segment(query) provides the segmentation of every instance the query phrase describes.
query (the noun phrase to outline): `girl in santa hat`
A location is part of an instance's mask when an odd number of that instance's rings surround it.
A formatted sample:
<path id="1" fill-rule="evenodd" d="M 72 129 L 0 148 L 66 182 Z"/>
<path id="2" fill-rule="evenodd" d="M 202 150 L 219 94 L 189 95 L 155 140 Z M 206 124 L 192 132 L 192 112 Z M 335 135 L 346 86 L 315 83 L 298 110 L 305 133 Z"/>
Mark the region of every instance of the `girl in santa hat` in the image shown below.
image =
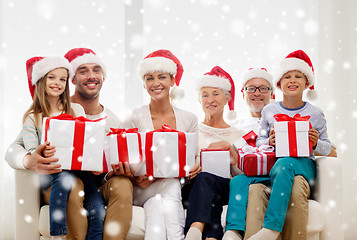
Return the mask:
<path id="1" fill-rule="evenodd" d="M 33 102 L 24 115 L 23 120 L 23 128 L 21 134 L 26 150 L 30 152 L 35 151 L 40 143 L 42 131 L 42 121 L 44 117 L 50 117 L 59 115 L 64 113 L 76 116 L 85 116 L 83 108 L 78 104 L 70 103 L 68 81 L 73 75 L 72 65 L 63 57 L 33 57 L 26 61 L 28 81 L 29 87 Z M 96 206 L 94 211 L 88 213 L 91 217 L 88 218 L 93 229 L 86 235 L 91 239 L 102 239 L 103 226 L 105 214 L 104 204 L 99 193 L 95 185 L 85 172 L 63 171 L 60 169 L 60 164 L 56 164 L 58 168 L 50 175 L 51 180 L 42 179 L 50 182 L 51 188 L 49 204 L 50 208 L 50 233 L 53 239 L 66 239 L 67 230 L 66 215 L 66 211 L 69 194 L 74 183 L 74 176 L 80 177 L 84 185 L 86 197 L 86 201 L 89 201 L 91 206 Z M 55 146 L 50 146 L 50 142 L 46 142 L 47 145 L 42 154 L 46 157 L 52 157 L 55 152 Z M 42 189 L 47 189 L 49 185 L 45 184 L 47 186 L 41 186 Z"/>
<path id="2" fill-rule="evenodd" d="M 198 143 L 199 149 L 218 149 L 229 150 L 230 154 L 230 165 L 234 167 L 237 163 L 237 152 L 233 149 L 232 144 L 244 135 L 243 131 L 231 126 L 225 122 L 223 117 L 224 107 L 228 104 L 230 110 L 234 111 L 234 102 L 235 88 L 233 80 L 229 74 L 220 67 L 216 66 L 209 72 L 203 75 L 199 80 L 197 84 L 197 89 L 199 93 L 199 99 L 205 114 L 203 122 L 198 124 L 198 132 L 199 136 Z M 223 206 L 228 204 L 230 178 L 226 178 L 206 172 L 201 172 L 193 179 L 191 183 L 184 186 L 184 192 L 188 192 L 187 213 L 185 231 L 187 231 L 186 240 L 217 239 L 221 239 L 223 235 L 223 229 L 221 223 L 221 218 Z M 232 168 L 233 175 L 240 173 L 237 168 Z M 220 159 L 216 159 L 218 163 Z"/>
<path id="3" fill-rule="evenodd" d="M 195 115 L 191 113 L 173 106 L 170 100 L 170 92 L 174 85 L 179 85 L 183 72 L 183 68 L 179 60 L 169 50 L 158 50 L 148 55 L 139 65 L 138 77 L 143 80 L 143 85 L 150 97 L 150 103 L 134 110 L 127 118 L 123 124 L 125 128 L 138 128 L 139 131 L 144 132 L 160 129 L 166 124 L 179 131 L 191 133 L 197 133 L 197 119 Z M 168 239 L 177 240 L 182 240 L 184 237 L 183 226 L 184 228 L 184 212 L 181 200 L 181 186 L 179 180 L 176 178 L 154 179 L 143 175 L 136 178 L 135 182 L 133 194 L 134 205 L 144 206 L 146 216 L 145 239 L 150 240 L 164 240 Z M 197 173 L 199 169 L 198 164 L 192 169 L 189 177 L 194 177 Z"/>
<path id="4" fill-rule="evenodd" d="M 227 220 L 226 230 L 228 230 L 223 239 L 242 239 L 245 229 L 245 215 L 241 215 L 246 211 L 249 184 L 258 183 L 271 184 L 271 194 L 265 215 L 263 228 L 248 239 L 251 240 L 274 240 L 278 238 L 283 229 L 294 180 L 294 177 L 299 175 L 305 178 L 309 184 L 312 184 L 316 175 L 316 167 L 314 161 L 314 150 L 323 155 L 328 155 L 331 150 L 331 144 L 328 138 L 325 118 L 321 109 L 307 102 L 303 101 L 303 94 L 304 90 L 309 88 L 308 99 L 316 97 L 314 90 L 314 69 L 310 59 L 306 53 L 300 49 L 289 54 L 282 62 L 275 77 L 275 84 L 283 93 L 283 101 L 274 103 L 266 106 L 262 111 L 261 130 L 257 142 L 257 146 L 265 144 L 275 146 L 275 134 L 273 128 L 277 115 L 288 115 L 285 117 L 292 117 L 299 115 L 308 117 L 312 127 L 309 131 L 309 139 L 312 143 L 313 149 L 308 157 L 279 157 L 270 172 L 269 177 L 248 177 L 244 175 L 240 175 L 231 180 L 230 187 L 230 196 L 227 214 Z M 303 240 L 307 236 L 301 236 Z M 237 198 L 238 195 L 242 197 Z"/>

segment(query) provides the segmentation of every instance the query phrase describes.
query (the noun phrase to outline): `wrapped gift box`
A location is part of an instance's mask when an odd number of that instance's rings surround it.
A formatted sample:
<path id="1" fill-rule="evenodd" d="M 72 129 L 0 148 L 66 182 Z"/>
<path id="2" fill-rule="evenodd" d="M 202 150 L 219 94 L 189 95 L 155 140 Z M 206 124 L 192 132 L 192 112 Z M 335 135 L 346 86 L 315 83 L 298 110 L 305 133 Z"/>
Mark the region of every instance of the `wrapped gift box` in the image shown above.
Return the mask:
<path id="1" fill-rule="evenodd" d="M 230 170 L 230 153 L 228 150 L 210 149 L 202 149 L 200 155 L 201 162 L 202 172 L 206 172 L 225 178 L 229 178 L 231 177 Z"/>
<path id="2" fill-rule="evenodd" d="M 255 147 L 256 145 L 256 140 L 258 136 L 254 131 L 251 131 L 246 134 L 233 143 L 233 147 L 234 145 L 235 149 L 237 149 L 241 148 L 247 145 L 249 145 Z"/>
<path id="3" fill-rule="evenodd" d="M 196 146 L 194 133 L 186 133 L 174 130 L 167 126 L 163 126 L 163 129 L 142 133 L 142 143 L 145 149 L 144 154 L 144 162 L 137 164 L 135 171 L 135 175 L 138 176 L 144 174 L 157 178 L 163 178 L 184 177 L 188 175 L 190 169 L 195 165 L 195 156 Z"/>
<path id="4" fill-rule="evenodd" d="M 266 145 L 259 147 L 255 147 L 247 146 L 242 148 L 238 150 L 238 168 L 243 171 L 245 175 L 249 176 L 253 176 L 268 175 L 271 169 L 276 161 L 276 156 L 274 152 L 274 147 Z"/>
<path id="5" fill-rule="evenodd" d="M 279 121 L 274 123 L 275 138 L 276 150 L 276 157 L 309 157 L 311 153 L 312 149 L 312 141 L 309 140 L 308 132 L 311 127 L 311 123 L 308 121 L 296 121 L 293 120 L 289 121 Z"/>
<path id="6" fill-rule="evenodd" d="M 80 116 L 76 118 L 68 114 L 63 114 L 56 117 L 44 118 L 43 122 L 42 137 L 42 143 L 48 140 L 50 144 L 56 147 L 56 151 L 54 157 L 58 157 L 62 169 L 72 170 L 95 171 L 103 171 L 103 149 L 105 134 L 105 119 L 100 119 L 93 121 Z"/>
<path id="7" fill-rule="evenodd" d="M 106 138 L 105 149 L 105 155 L 107 163 L 108 169 L 110 172 L 111 168 L 111 164 L 119 165 L 119 162 L 123 163 L 128 162 L 131 168 L 135 168 L 137 164 L 143 162 L 143 157 L 141 139 L 141 134 L 139 133 L 137 128 L 129 129 L 117 129 L 111 128 L 111 132 L 107 134 Z"/>

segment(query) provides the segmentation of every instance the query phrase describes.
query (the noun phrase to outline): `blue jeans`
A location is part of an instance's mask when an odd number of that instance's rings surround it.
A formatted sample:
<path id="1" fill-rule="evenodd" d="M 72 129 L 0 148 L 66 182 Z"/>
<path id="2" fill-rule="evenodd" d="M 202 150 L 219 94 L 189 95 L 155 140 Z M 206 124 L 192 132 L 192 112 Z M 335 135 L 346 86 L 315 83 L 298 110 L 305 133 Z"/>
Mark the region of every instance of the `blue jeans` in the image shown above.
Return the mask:
<path id="1" fill-rule="evenodd" d="M 240 175 L 235 177 L 231 180 L 229 201 L 226 220 L 227 222 L 226 230 L 236 230 L 245 231 L 245 226 L 246 210 L 248 202 L 249 184 L 262 183 L 268 186 L 271 182 L 272 189 L 264 220 L 264 227 L 273 230 L 281 232 L 282 231 L 285 220 L 295 175 L 301 175 L 309 182 L 310 186 L 315 178 L 316 172 L 315 163 L 311 159 L 304 157 L 295 158 L 291 157 L 284 157 L 277 160 L 270 172 L 269 177 L 248 177 L 245 175 Z"/>
<path id="2" fill-rule="evenodd" d="M 91 172 L 71 171 L 65 171 L 51 175 L 52 181 L 50 199 L 50 232 L 51 236 L 64 235 L 68 234 L 67 227 L 66 214 L 68 198 L 73 186 L 75 177 L 78 177 L 83 182 L 85 195 L 84 202 L 84 207 L 87 211 L 88 227 L 86 239 L 102 239 L 105 214 L 105 209 L 103 200 L 91 176 Z"/>

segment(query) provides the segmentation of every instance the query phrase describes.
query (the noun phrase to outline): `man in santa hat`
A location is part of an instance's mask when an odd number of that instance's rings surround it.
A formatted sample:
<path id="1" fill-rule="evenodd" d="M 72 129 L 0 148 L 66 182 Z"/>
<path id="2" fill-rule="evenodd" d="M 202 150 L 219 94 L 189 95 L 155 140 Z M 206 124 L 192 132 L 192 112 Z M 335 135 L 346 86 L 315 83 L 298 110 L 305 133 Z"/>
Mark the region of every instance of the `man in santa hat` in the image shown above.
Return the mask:
<path id="1" fill-rule="evenodd" d="M 99 103 L 100 91 L 106 76 L 106 69 L 104 64 L 92 49 L 84 48 L 76 48 L 67 52 L 65 56 L 73 67 L 75 74 L 71 80 L 75 87 L 75 92 L 71 98 L 71 102 L 81 104 L 85 111 L 87 118 L 94 120 L 106 117 L 106 132 L 110 132 L 110 128 L 120 128 L 121 122 L 113 112 Z M 120 164 L 118 169 L 113 172 L 116 176 L 107 181 L 101 181 L 99 189 L 107 206 L 107 212 L 104 224 L 104 228 L 103 239 L 126 239 L 126 235 L 129 230 L 132 217 L 132 195 L 133 187 L 130 178 L 133 177 L 130 171 L 129 166 Z M 27 169 L 43 175 L 51 174 L 60 171 L 57 165 L 50 165 L 50 163 L 58 162 L 58 158 L 44 158 L 41 154 L 46 145 L 40 145 L 34 153 L 29 153 L 24 149 L 22 139 L 18 138 L 8 149 L 5 158 L 11 167 L 18 169 Z M 83 209 L 83 196 L 77 193 L 83 190 L 83 184 L 77 180 L 77 185 L 73 188 L 69 198 L 67 215 L 68 227 L 67 239 L 85 239 L 87 231 L 87 218 L 80 213 L 79 209 Z M 101 175 L 97 179 L 101 179 L 105 176 Z M 113 229 L 120 229 L 114 233 Z"/>

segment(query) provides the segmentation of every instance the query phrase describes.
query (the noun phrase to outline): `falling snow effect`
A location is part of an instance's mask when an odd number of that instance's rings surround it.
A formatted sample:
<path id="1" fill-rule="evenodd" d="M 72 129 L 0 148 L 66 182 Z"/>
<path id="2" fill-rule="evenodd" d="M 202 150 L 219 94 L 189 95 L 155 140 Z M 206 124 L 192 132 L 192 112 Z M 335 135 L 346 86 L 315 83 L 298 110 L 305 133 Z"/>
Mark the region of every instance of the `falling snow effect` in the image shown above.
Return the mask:
<path id="1" fill-rule="evenodd" d="M 144 17 L 144 29 L 142 34 L 132 36 L 128 48 L 145 52 L 162 47 L 173 48 L 185 60 L 185 90 L 190 87 L 191 81 L 208 66 L 225 65 L 231 68 L 237 78 L 238 83 L 241 72 L 252 65 L 268 65 L 269 70 L 273 70 L 278 62 L 291 48 L 304 47 L 309 51 L 315 49 L 313 60 L 316 65 L 317 87 L 318 91 L 325 87 L 328 98 L 319 99 L 316 105 L 321 105 L 327 117 L 334 120 L 327 123 L 333 143 L 337 145 L 338 153 L 342 157 L 354 148 L 350 146 L 350 125 L 344 124 L 344 118 L 355 123 L 357 118 L 356 99 L 340 101 L 332 88 L 354 88 L 353 80 L 348 73 L 356 69 L 356 59 L 347 57 L 349 42 L 336 40 L 336 35 L 344 35 L 349 37 L 354 47 L 351 54 L 356 56 L 355 32 L 357 28 L 354 24 L 355 18 L 351 15 L 351 24 L 334 27 L 328 20 L 333 19 L 335 25 L 345 21 L 342 17 L 348 15 L 348 10 L 338 3 L 328 15 L 322 11 L 330 9 L 321 5 L 321 12 L 317 12 L 317 6 L 313 4 L 304 4 L 302 9 L 300 2 L 292 1 L 288 7 L 280 2 L 261 1 L 259 6 L 246 2 L 237 4 L 212 0 L 191 0 L 181 4 L 182 8 L 167 3 L 163 0 L 150 0 L 144 2 L 144 9 L 140 9 Z M 36 39 L 41 47 L 40 53 L 63 54 L 63 46 L 72 46 L 73 42 L 65 39 L 78 39 L 77 45 L 94 47 L 102 55 L 113 73 L 105 84 L 105 93 L 100 97 L 112 96 L 110 90 L 118 92 L 118 88 L 124 89 L 125 76 L 114 76 L 124 65 L 118 59 L 124 55 L 122 47 L 125 37 L 114 34 L 125 28 L 121 26 L 113 26 L 113 17 L 105 23 L 106 16 L 113 14 L 99 1 L 80 2 L 76 7 L 84 9 L 91 19 L 81 18 L 79 11 L 75 20 L 69 17 L 65 24 L 62 20 L 63 14 L 59 10 L 61 5 L 54 1 L 39 0 L 34 6 L 35 15 L 27 15 L 31 10 L 25 9 L 27 13 L 18 11 L 23 7 L 16 2 L 4 1 L 4 15 L 9 14 L 17 18 L 3 21 L 4 34 L 1 45 L 4 55 L 0 55 L 0 71 L 8 69 L 4 79 L 13 79 L 13 83 L 7 82 L 5 88 L 10 90 L 5 95 L 5 105 L 13 101 L 21 107 L 29 104 L 29 100 L 21 94 L 15 98 L 9 95 L 16 91 L 27 92 L 22 83 L 26 77 L 24 70 L 21 74 L 13 67 L 22 66 L 23 62 L 22 56 L 17 55 L 18 46 L 26 46 L 22 42 L 18 42 L 19 35 Z M 5 122 L 5 139 L 14 139 L 19 126 L 11 122 Z M 345 182 L 357 181 L 350 178 L 349 169 L 356 169 L 351 160 L 344 158 Z M 49 28 L 56 29 L 56 34 L 42 35 L 26 19 L 33 19 L 46 33 Z M 113 102 L 105 99 L 104 103 L 115 111 L 125 104 L 123 96 L 117 101 Z M 190 102 L 183 107 L 194 112 L 199 112 L 194 109 L 189 93 L 184 100 Z M 356 219 L 351 219 L 342 225 L 344 229 L 351 229 Z M 123 0 L 124 5 L 131 6 L 136 0 Z M 350 34 L 343 34 L 349 25 L 354 29 Z M 28 223 L 33 221 L 31 216 L 27 215 L 23 217 Z M 6 110 L 5 115 L 14 116 L 13 110 Z M 336 172 L 332 170 L 327 173 L 331 177 L 336 176 Z M 340 113 L 345 105 L 347 117 Z M 17 203 L 24 205 L 27 201 L 21 198 Z M 5 27 L 8 24 L 15 24 L 16 28 Z M 116 11 L 116 20 L 120 15 L 120 11 Z M 134 72 L 128 72 L 129 76 L 135 75 L 135 67 Z M 111 36 L 106 35 L 105 32 L 111 32 Z M 342 58 L 337 54 L 342 51 Z M 334 204 L 328 203 L 329 209 Z M 13 63 L 14 59 L 22 60 Z M 196 12 L 190 12 L 191 7 Z M 244 106 L 238 104 L 241 110 Z M 210 14 L 204 16 L 205 11 Z M 19 115 L 13 119 L 20 119 Z M 10 34 L 16 37 L 11 39 Z M 96 46 L 95 41 L 101 44 Z M 18 32 L 13 30 L 19 28 Z M 13 133 L 9 134 L 10 129 Z"/>

